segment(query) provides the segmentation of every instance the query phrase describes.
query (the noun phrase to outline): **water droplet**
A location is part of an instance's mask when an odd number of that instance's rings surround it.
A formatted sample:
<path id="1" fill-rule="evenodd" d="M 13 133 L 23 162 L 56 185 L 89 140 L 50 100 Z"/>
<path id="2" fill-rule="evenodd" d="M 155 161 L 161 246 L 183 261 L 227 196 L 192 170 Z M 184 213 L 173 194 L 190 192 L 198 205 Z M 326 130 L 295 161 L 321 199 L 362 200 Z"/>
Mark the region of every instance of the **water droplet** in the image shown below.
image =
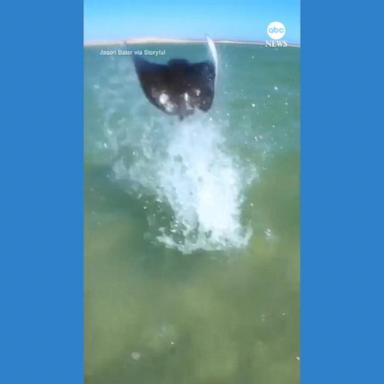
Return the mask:
<path id="1" fill-rule="evenodd" d="M 265 235 L 267 239 L 271 239 L 273 235 L 272 234 L 272 230 L 270 228 L 266 228 L 264 232 Z"/>
<path id="2" fill-rule="evenodd" d="M 132 359 L 137 361 L 138 360 L 141 358 L 141 354 L 138 352 L 133 352 L 132 351 L 131 356 Z"/>

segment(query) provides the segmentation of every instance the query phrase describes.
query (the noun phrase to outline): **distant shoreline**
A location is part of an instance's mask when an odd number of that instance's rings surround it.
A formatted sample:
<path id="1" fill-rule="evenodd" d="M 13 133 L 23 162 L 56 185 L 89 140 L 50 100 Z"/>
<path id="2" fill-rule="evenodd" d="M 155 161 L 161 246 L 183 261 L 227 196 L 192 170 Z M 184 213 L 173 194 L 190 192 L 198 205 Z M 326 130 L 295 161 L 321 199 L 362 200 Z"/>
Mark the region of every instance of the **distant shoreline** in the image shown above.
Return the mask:
<path id="1" fill-rule="evenodd" d="M 165 38 L 147 37 L 145 38 L 139 38 L 108 40 L 90 40 L 84 42 L 84 47 L 91 47 L 114 46 L 132 45 L 145 44 L 199 44 L 207 42 L 205 39 L 187 39 Z M 236 40 L 226 39 L 215 39 L 214 42 L 218 44 L 258 45 L 263 46 L 265 45 L 265 41 Z M 300 44 L 296 43 L 288 43 L 288 47 L 293 47 L 300 48 Z"/>

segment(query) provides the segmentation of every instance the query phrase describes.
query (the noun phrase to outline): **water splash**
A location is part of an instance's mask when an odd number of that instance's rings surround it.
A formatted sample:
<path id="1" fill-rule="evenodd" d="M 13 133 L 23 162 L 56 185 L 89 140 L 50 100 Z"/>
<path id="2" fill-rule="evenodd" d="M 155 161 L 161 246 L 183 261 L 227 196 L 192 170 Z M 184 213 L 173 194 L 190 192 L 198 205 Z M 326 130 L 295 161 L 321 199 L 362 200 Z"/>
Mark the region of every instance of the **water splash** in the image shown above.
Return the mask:
<path id="1" fill-rule="evenodd" d="M 251 231 L 241 224 L 241 211 L 244 189 L 252 177 L 250 171 L 246 170 L 231 156 L 226 152 L 224 139 L 220 127 L 207 117 L 200 115 L 176 124 L 168 119 L 154 120 L 145 127 L 140 141 L 128 156 L 123 152 L 113 167 L 115 177 L 141 193 L 153 196 L 158 204 L 157 214 L 161 216 L 165 211 L 158 206 L 166 205 L 172 209 L 168 225 L 162 225 L 160 220 L 152 219 L 153 227 L 157 227 L 158 233 L 155 238 L 169 248 L 175 248 L 184 253 L 190 253 L 197 250 L 220 250 L 232 247 L 238 248 L 247 245 Z"/>

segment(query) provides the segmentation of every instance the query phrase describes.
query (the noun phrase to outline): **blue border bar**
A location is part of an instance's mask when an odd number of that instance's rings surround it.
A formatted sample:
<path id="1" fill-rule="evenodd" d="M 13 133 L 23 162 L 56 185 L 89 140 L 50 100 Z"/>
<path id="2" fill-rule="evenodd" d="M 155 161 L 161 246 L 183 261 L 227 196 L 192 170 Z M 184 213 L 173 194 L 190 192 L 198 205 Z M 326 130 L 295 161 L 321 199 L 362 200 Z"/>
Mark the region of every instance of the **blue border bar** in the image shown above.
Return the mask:
<path id="1" fill-rule="evenodd" d="M 0 28 L 2 37 L 1 52 L 1 138 L 0 161 L 1 165 L 0 200 L 0 253 L 1 257 L 0 272 L 0 383 L 74 384 L 83 382 L 83 285 L 82 164 L 83 138 L 82 99 L 83 95 L 82 56 L 82 2 L 74 0 L 62 2 L 36 0 L 2 3 Z"/>
<path id="2" fill-rule="evenodd" d="M 384 289 L 383 210 L 384 191 L 383 184 L 384 175 L 383 70 L 384 66 L 381 40 L 382 12 L 374 1 L 354 2 L 325 0 L 320 2 L 303 1 L 302 12 L 302 218 L 302 271 L 301 290 L 302 294 L 301 339 L 302 384 L 359 383 L 384 383 L 383 363 L 384 327 L 383 304 Z"/>

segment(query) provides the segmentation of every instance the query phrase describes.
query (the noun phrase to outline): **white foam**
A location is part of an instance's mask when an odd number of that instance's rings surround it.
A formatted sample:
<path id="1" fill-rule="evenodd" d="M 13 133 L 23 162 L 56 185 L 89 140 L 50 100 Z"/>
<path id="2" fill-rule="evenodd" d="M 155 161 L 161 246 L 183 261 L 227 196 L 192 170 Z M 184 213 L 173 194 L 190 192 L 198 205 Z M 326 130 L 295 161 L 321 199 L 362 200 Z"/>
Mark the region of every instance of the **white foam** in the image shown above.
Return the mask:
<path id="1" fill-rule="evenodd" d="M 244 171 L 238 162 L 226 152 L 224 139 L 220 127 L 211 120 L 200 115 L 173 125 L 169 119 L 163 119 L 161 124 L 153 124 L 144 131 L 140 145 L 141 153 L 137 160 L 125 167 L 122 157 L 115 163 L 114 170 L 117 179 L 127 181 L 131 186 L 135 185 L 145 192 L 156 196 L 156 200 L 169 205 L 173 212 L 172 221 L 168 226 L 159 228 L 155 239 L 168 247 L 175 248 L 184 253 L 190 253 L 197 250 L 219 250 L 243 247 L 247 244 L 251 233 L 241 223 L 241 208 L 246 180 Z"/>

